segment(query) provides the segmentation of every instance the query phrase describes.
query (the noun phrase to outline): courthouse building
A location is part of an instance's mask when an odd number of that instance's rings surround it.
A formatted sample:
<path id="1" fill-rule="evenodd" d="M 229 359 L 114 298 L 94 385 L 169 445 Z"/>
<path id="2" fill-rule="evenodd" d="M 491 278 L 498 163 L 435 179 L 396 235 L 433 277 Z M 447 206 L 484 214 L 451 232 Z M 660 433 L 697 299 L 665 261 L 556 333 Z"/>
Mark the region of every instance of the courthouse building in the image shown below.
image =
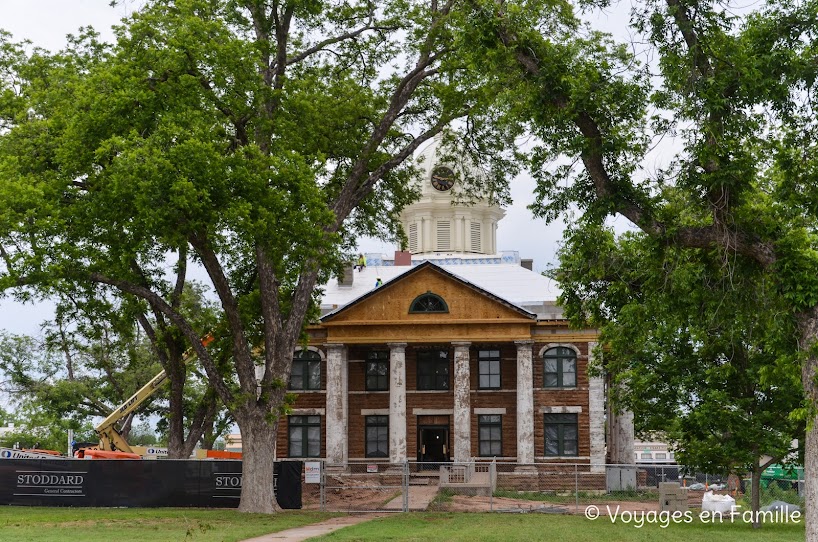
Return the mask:
<path id="1" fill-rule="evenodd" d="M 588 376 L 587 369 L 596 339 L 595 330 L 571 330 L 554 301 L 559 292 L 555 282 L 531 270 L 531 260 L 521 260 L 517 252 L 497 252 L 496 231 L 505 211 L 486 202 L 465 206 L 453 205 L 458 166 L 439 162 L 434 141 L 421 152 L 418 165 L 423 171 L 422 198 L 402 213 L 409 249 L 390 256 L 369 253 L 365 270 L 347 270 L 342 277 L 325 285 L 320 322 L 309 327 L 309 344 L 295 351 L 290 387 L 298 396 L 291 413 L 281 420 L 277 450 L 278 458 L 322 458 L 331 464 L 418 461 L 434 463 L 494 458 L 528 464 L 548 462 L 605 463 L 604 379 Z"/>

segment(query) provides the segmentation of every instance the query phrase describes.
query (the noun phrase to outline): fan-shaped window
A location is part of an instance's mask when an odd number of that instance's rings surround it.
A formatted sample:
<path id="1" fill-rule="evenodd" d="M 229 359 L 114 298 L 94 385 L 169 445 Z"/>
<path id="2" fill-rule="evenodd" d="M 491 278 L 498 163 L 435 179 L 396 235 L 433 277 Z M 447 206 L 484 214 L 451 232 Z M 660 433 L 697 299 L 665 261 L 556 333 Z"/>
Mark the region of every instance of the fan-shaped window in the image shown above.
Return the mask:
<path id="1" fill-rule="evenodd" d="M 411 304 L 409 312 L 412 313 L 448 313 L 449 311 L 446 302 L 439 296 L 430 292 L 428 292 L 415 298 Z"/>

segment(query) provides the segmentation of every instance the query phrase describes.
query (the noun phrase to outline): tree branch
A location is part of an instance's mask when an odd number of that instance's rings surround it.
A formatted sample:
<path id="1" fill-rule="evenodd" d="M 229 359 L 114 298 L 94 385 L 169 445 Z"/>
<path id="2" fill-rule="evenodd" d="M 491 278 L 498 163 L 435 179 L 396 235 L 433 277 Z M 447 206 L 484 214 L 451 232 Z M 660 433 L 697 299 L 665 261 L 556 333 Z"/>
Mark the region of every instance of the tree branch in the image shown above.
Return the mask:
<path id="1" fill-rule="evenodd" d="M 242 389 L 246 390 L 254 388 L 255 380 L 251 352 L 247 341 L 238 303 L 234 296 L 228 279 L 215 253 L 208 240 L 199 234 L 193 234 L 190 238 L 190 244 L 197 253 L 209 276 L 222 305 L 232 337 L 234 362 Z M 227 405 L 230 401 L 222 399 Z"/>
<path id="2" fill-rule="evenodd" d="M 272 381 L 273 375 L 272 369 L 274 364 L 276 355 L 275 340 L 280 337 L 283 324 L 281 317 L 279 301 L 279 285 L 272 264 L 263 247 L 257 244 L 255 252 L 259 280 L 260 298 L 264 328 L 265 358 L 265 372 L 261 384 L 262 388 L 266 388 Z"/>
<path id="3" fill-rule="evenodd" d="M 613 213 L 622 215 L 647 234 L 687 248 L 720 248 L 736 252 L 752 259 L 764 266 L 770 267 L 778 260 L 773 246 L 743 232 L 739 232 L 718 221 L 718 216 L 714 216 L 714 224 L 710 226 L 694 227 L 683 227 L 670 232 L 665 224 L 655 218 L 651 209 L 630 199 L 620 189 L 610 175 L 603 159 L 604 135 L 597 122 L 589 112 L 580 109 L 573 114 L 573 121 L 586 143 L 580 155 L 586 170 L 594 185 L 597 198 L 611 204 Z M 527 47 L 521 46 L 516 36 L 502 25 L 498 31 L 499 40 L 506 46 L 515 50 L 515 58 L 527 75 L 536 80 L 541 74 L 540 65 L 542 61 Z M 577 105 L 570 102 L 570 97 L 554 89 L 550 89 L 552 105 L 566 112 Z"/>
<path id="4" fill-rule="evenodd" d="M 207 374 L 211 385 L 215 388 L 220 397 L 225 404 L 231 404 L 233 400 L 233 394 L 227 386 L 207 349 L 201 342 L 201 334 L 194 330 L 184 317 L 172 307 L 160 296 L 148 288 L 126 281 L 109 277 L 97 272 L 92 272 L 87 276 L 93 282 L 110 285 L 122 291 L 146 300 L 153 306 L 155 306 L 179 328 L 191 344 Z"/>
<path id="5" fill-rule="evenodd" d="M 371 30 L 380 31 L 387 31 L 396 30 L 396 27 L 378 26 L 365 26 L 358 29 L 322 41 L 296 55 L 287 59 L 286 63 L 288 66 L 302 61 L 311 55 L 322 50 L 330 45 L 344 41 L 349 39 L 353 39 L 367 31 Z M 271 66 L 271 70 L 276 68 L 276 60 Z"/>
<path id="6" fill-rule="evenodd" d="M 138 322 L 145 332 L 155 353 L 159 359 L 162 366 L 166 369 L 169 367 L 169 362 L 167 354 L 164 349 L 160 348 L 157 335 L 155 330 L 148 320 L 144 313 L 141 313 L 136 316 Z"/>
<path id="7" fill-rule="evenodd" d="M 185 243 L 179 247 L 179 254 L 177 266 L 177 275 L 175 287 L 173 292 L 171 295 L 171 306 L 178 309 L 181 303 L 183 293 L 186 280 L 187 258 L 187 245 Z"/>
<path id="8" fill-rule="evenodd" d="M 707 56 L 702 49 L 695 29 L 692 21 L 688 15 L 685 6 L 682 5 L 680 0 L 667 0 L 667 4 L 670 12 L 685 41 L 689 51 L 693 54 L 693 58 L 695 66 L 699 73 L 699 77 L 695 77 L 695 79 L 712 76 L 713 71 L 712 66 Z"/>

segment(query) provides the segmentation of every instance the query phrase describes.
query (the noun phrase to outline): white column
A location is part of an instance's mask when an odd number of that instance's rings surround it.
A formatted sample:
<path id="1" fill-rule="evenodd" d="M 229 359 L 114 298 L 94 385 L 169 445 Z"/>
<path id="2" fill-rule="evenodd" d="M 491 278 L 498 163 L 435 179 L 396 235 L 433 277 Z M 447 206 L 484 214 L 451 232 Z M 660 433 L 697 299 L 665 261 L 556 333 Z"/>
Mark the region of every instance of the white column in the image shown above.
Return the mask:
<path id="1" fill-rule="evenodd" d="M 632 412 L 625 410 L 617 411 L 614 407 L 614 405 L 608 404 L 607 409 L 608 430 L 607 449 L 608 455 L 607 459 L 610 464 L 633 464 L 635 458 L 634 451 L 634 416 Z"/>
<path id="2" fill-rule="evenodd" d="M 462 217 L 454 213 L 452 221 L 451 243 L 450 247 L 452 252 L 461 252 L 463 251 L 461 238 L 463 233 L 462 222 Z"/>
<path id="3" fill-rule="evenodd" d="M 529 340 L 514 341 L 517 348 L 517 445 L 518 452 L 516 462 L 524 464 L 534 464 L 534 411 L 533 388 L 533 372 L 532 349 L 533 341 Z"/>
<path id="4" fill-rule="evenodd" d="M 406 386 L 406 370 L 405 355 L 406 343 L 388 343 L 390 350 L 390 392 L 389 415 L 389 455 L 391 463 L 401 463 L 407 460 L 407 455 Z"/>
<path id="5" fill-rule="evenodd" d="M 423 224 L 423 252 L 433 252 L 435 248 L 434 244 L 433 237 L 434 224 L 431 216 L 422 216 Z"/>
<path id="6" fill-rule="evenodd" d="M 471 427 L 470 404 L 470 370 L 469 365 L 470 361 L 469 352 L 470 342 L 452 342 L 455 348 L 454 363 L 454 462 L 468 462 L 471 458 Z"/>
<path id="7" fill-rule="evenodd" d="M 326 407 L 326 458 L 329 465 L 346 465 L 348 457 L 348 389 L 347 350 L 343 344 L 330 343 L 326 345 L 327 351 Z"/>
<path id="8" fill-rule="evenodd" d="M 604 380 L 603 376 L 590 376 L 589 381 L 589 428 L 591 472 L 604 472 L 605 454 L 605 413 Z M 593 366 L 595 342 L 588 342 L 588 367 Z"/>

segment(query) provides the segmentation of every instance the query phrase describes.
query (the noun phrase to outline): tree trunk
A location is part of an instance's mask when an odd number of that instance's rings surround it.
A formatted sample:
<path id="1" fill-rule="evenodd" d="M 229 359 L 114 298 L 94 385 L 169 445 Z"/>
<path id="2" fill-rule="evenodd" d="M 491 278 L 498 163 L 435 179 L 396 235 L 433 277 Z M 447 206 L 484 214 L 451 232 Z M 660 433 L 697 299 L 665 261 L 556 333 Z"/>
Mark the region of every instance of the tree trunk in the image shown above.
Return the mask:
<path id="1" fill-rule="evenodd" d="M 213 433 L 213 428 L 220 404 L 214 391 L 210 389 L 205 394 L 200 401 L 195 412 L 189 421 L 189 428 L 188 433 L 183 442 L 182 451 L 183 457 L 189 457 L 192 453 L 197 443 L 202 440 L 206 431 Z M 212 442 L 209 446 L 205 445 L 203 449 L 212 449 Z"/>
<path id="2" fill-rule="evenodd" d="M 815 382 L 818 360 L 814 355 L 810 355 L 804 361 L 802 376 L 803 384 L 809 407 L 809 411 L 806 435 L 804 461 L 805 497 L 806 542 L 818 542 L 818 417 L 815 413 L 816 406 L 818 406 L 818 387 Z"/>
<path id="3" fill-rule="evenodd" d="M 237 412 L 236 417 L 242 436 L 242 488 L 239 508 L 240 512 L 272 514 L 277 509 L 274 491 L 274 465 L 275 443 L 278 425 L 276 421 L 269 421 L 271 417 L 252 407 L 241 413 Z"/>
<path id="4" fill-rule="evenodd" d="M 753 469 L 751 475 L 751 509 L 753 513 L 753 518 L 752 525 L 755 530 L 761 527 L 759 520 L 760 500 L 760 481 L 762 470 L 756 465 Z"/>
<path id="5" fill-rule="evenodd" d="M 805 487 L 805 510 L 804 517 L 806 525 L 806 542 L 818 542 L 818 417 L 815 412 L 818 407 L 818 384 L 816 378 L 818 371 L 818 358 L 812 350 L 815 346 L 818 335 L 818 307 L 814 307 L 809 311 L 798 315 L 799 337 L 799 349 L 805 356 L 802 367 L 802 383 L 808 406 L 808 413 L 806 434 L 804 467 Z"/>
<path id="6" fill-rule="evenodd" d="M 216 440 L 217 440 L 217 435 L 213 428 L 214 423 L 212 423 L 206 427 L 203 432 L 200 440 L 202 448 L 208 450 L 212 450 Z"/>
<path id="7" fill-rule="evenodd" d="M 168 459 L 182 459 L 187 458 L 190 454 L 184 454 L 185 435 L 184 418 L 184 403 L 185 369 L 180 360 L 170 358 L 167 370 L 170 382 L 170 391 L 168 417 Z"/>

